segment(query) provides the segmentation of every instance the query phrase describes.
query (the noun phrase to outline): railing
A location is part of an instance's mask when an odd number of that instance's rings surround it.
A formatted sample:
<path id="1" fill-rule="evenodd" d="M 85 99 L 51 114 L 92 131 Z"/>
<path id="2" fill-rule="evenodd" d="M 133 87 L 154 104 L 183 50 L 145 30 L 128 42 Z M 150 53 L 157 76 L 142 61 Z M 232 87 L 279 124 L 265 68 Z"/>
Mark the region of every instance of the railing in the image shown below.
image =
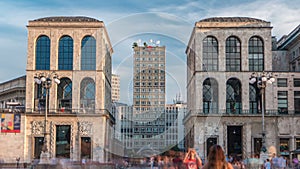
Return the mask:
<path id="1" fill-rule="evenodd" d="M 105 109 L 101 109 L 83 108 L 75 109 L 67 108 L 63 109 L 59 108 L 61 109 L 49 109 L 48 116 L 52 116 L 58 115 L 56 116 L 65 115 L 101 115 L 109 117 L 113 122 L 115 122 L 115 118 L 112 114 L 112 113 Z M 41 110 L 33 109 L 28 109 L 28 107 L 24 113 L 28 115 L 44 115 L 45 113 L 45 109 L 39 109 Z"/>
<path id="2" fill-rule="evenodd" d="M 71 108 L 61 108 L 57 109 L 49 109 L 48 113 L 50 114 L 48 115 L 61 114 L 94 114 L 109 114 L 109 113 L 106 109 L 102 109 L 84 108 L 73 109 Z M 45 113 L 45 109 L 43 108 L 38 109 L 34 108 L 27 108 L 26 110 L 26 114 L 43 114 Z"/>
<path id="3" fill-rule="evenodd" d="M 253 116 L 260 116 L 262 115 L 261 112 L 255 113 L 254 114 L 252 110 L 243 110 L 238 113 L 229 113 L 225 110 L 220 110 L 216 111 L 216 110 L 208 112 L 201 109 L 197 110 L 193 110 L 186 113 L 185 118 L 191 116 L 197 115 L 206 116 L 211 116 L 209 115 L 216 116 Z M 293 110 L 285 111 L 283 112 L 276 109 L 277 110 L 266 110 L 264 115 L 267 116 L 300 116 L 300 112 L 297 110 L 298 111 Z"/>
<path id="4" fill-rule="evenodd" d="M 0 113 L 25 113 L 25 108 L 0 108 Z"/>

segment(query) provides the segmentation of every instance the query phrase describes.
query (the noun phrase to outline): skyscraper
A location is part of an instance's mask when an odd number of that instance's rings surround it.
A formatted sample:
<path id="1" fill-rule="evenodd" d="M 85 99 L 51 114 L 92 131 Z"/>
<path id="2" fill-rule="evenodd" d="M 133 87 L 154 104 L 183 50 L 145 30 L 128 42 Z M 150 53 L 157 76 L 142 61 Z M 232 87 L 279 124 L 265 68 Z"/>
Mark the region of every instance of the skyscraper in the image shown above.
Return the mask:
<path id="1" fill-rule="evenodd" d="M 115 102 L 119 101 L 120 99 L 120 76 L 118 75 L 112 74 L 112 84 L 111 93 L 112 101 Z"/>
<path id="2" fill-rule="evenodd" d="M 135 42 L 133 46 L 134 54 L 133 53 L 134 60 L 134 64 L 133 95 L 133 109 L 134 113 L 151 112 L 155 112 L 163 110 L 165 105 L 165 56 L 166 58 L 165 51 L 165 46 L 160 47 L 157 42 L 155 45 L 144 43 L 144 46 L 140 46 Z"/>
<path id="3" fill-rule="evenodd" d="M 165 46 L 160 47 L 159 42 L 154 44 L 151 40 L 149 45 L 145 41 L 143 46 L 133 43 L 133 52 L 134 50 L 133 59 L 134 67 L 133 76 L 133 114 L 132 119 L 133 129 L 132 133 L 133 141 L 132 148 L 134 149 L 138 156 L 150 156 L 157 153 L 165 148 L 164 138 L 165 124 L 164 116 L 165 102 L 165 60 L 166 56 L 165 51 Z"/>

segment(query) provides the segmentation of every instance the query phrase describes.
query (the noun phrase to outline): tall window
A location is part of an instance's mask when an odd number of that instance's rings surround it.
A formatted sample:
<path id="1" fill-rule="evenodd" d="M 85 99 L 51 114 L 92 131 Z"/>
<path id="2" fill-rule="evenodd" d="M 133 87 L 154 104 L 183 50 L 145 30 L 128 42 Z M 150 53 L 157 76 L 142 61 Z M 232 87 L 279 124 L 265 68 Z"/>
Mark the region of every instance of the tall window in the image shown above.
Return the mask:
<path id="1" fill-rule="evenodd" d="M 241 69 L 241 44 L 238 38 L 237 38 L 233 36 L 227 38 L 226 43 L 226 71 L 240 71 Z"/>
<path id="2" fill-rule="evenodd" d="M 61 70 L 72 70 L 73 68 L 73 39 L 69 36 L 62 36 L 64 37 L 60 38 L 59 43 L 58 60 L 58 69 Z"/>
<path id="3" fill-rule="evenodd" d="M 35 111 L 43 111 L 45 110 L 46 100 L 46 89 L 41 85 L 43 84 L 35 84 Z"/>
<path id="4" fill-rule="evenodd" d="M 83 158 L 87 159 L 91 159 L 91 138 L 89 137 L 81 137 L 81 153 L 80 157 Z"/>
<path id="5" fill-rule="evenodd" d="M 86 108 L 95 109 L 95 83 L 93 79 L 89 78 L 85 78 L 81 81 L 80 88 L 80 107 L 82 108 Z"/>
<path id="6" fill-rule="evenodd" d="M 71 126 L 69 125 L 57 125 L 56 128 L 56 157 L 59 157 L 70 158 L 70 148 L 71 142 L 70 144 L 71 138 Z"/>
<path id="7" fill-rule="evenodd" d="M 296 141 L 296 149 L 300 149 L 300 138 L 296 138 L 295 143 Z"/>
<path id="8" fill-rule="evenodd" d="M 250 38 L 248 46 L 249 52 L 248 50 L 249 58 L 249 71 L 263 71 L 264 69 L 264 45 L 262 40 L 261 39 L 261 38 L 255 36 Z"/>
<path id="9" fill-rule="evenodd" d="M 82 39 L 81 48 L 81 70 L 95 70 L 96 68 L 96 41 L 94 37 L 90 36 L 87 36 Z"/>
<path id="10" fill-rule="evenodd" d="M 257 114 L 259 111 L 259 105 L 261 105 L 260 102 L 261 101 L 260 96 L 259 89 L 254 85 L 250 84 L 249 87 L 249 113 L 253 114 Z"/>
<path id="11" fill-rule="evenodd" d="M 289 155 L 289 138 L 280 138 L 280 154 L 285 155 Z"/>
<path id="12" fill-rule="evenodd" d="M 36 62 L 36 70 L 50 70 L 50 38 L 44 35 L 38 38 L 36 42 L 35 56 Z"/>
<path id="13" fill-rule="evenodd" d="M 40 157 L 41 152 L 43 147 L 44 141 L 44 137 L 34 137 L 34 159 L 39 159 Z"/>
<path id="14" fill-rule="evenodd" d="M 278 91 L 278 110 L 279 114 L 288 114 L 288 95 L 287 91 Z"/>
<path id="15" fill-rule="evenodd" d="M 206 71 L 218 71 L 218 43 L 216 38 L 209 36 L 210 37 L 206 37 L 203 41 L 203 70 Z"/>
<path id="16" fill-rule="evenodd" d="M 294 108 L 295 114 L 300 114 L 300 91 L 294 91 Z"/>
<path id="17" fill-rule="evenodd" d="M 227 81 L 226 86 L 226 113 L 240 114 L 242 110 L 242 107 L 241 84 L 239 80 L 235 78 L 231 78 Z"/>
<path id="18" fill-rule="evenodd" d="M 59 103 L 58 107 L 61 108 L 71 109 L 72 107 L 72 81 L 68 78 L 61 78 L 60 80 L 60 84 L 58 86 L 57 93 L 58 105 Z"/>
<path id="19" fill-rule="evenodd" d="M 218 85 L 216 80 L 212 78 L 207 78 L 203 83 L 203 109 L 204 113 L 217 113 L 218 107 Z"/>

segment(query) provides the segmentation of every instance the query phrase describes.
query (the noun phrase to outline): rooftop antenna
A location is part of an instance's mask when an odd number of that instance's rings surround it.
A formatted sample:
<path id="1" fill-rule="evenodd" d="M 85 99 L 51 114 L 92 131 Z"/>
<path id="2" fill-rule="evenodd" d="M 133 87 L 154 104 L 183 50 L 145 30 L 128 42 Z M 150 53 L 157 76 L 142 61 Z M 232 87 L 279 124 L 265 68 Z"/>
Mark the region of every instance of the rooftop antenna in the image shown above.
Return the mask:
<path id="1" fill-rule="evenodd" d="M 149 41 L 149 45 L 152 46 L 153 46 L 153 39 L 150 39 Z"/>
<path id="2" fill-rule="evenodd" d="M 139 47 L 140 45 L 141 47 L 142 43 L 141 38 L 140 40 L 139 38 L 137 42 Z"/>
<path id="3" fill-rule="evenodd" d="M 160 41 L 158 41 L 160 40 L 156 41 L 156 45 L 159 46 L 160 46 Z"/>

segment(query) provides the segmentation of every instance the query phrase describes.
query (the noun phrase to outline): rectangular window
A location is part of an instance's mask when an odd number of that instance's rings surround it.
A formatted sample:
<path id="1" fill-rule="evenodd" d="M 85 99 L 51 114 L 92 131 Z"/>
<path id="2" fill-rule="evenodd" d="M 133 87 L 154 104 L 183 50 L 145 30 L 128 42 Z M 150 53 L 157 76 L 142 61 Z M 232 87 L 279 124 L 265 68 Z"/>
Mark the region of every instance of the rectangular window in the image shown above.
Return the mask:
<path id="1" fill-rule="evenodd" d="M 280 149 L 280 155 L 289 155 L 289 139 L 287 138 L 280 138 L 280 145 L 279 143 L 280 147 L 279 146 Z"/>
<path id="2" fill-rule="evenodd" d="M 300 114 L 300 91 L 294 91 L 294 108 L 295 114 Z"/>
<path id="3" fill-rule="evenodd" d="M 278 110 L 279 114 L 287 114 L 288 112 L 288 95 L 287 91 L 278 91 Z"/>
<path id="4" fill-rule="evenodd" d="M 294 81 L 294 87 L 300 87 L 300 78 L 295 78 L 293 79 Z"/>
<path id="5" fill-rule="evenodd" d="M 69 125 L 57 125 L 56 128 L 56 157 L 61 157 L 70 158 L 70 146 L 71 126 Z"/>
<path id="6" fill-rule="evenodd" d="M 81 137 L 81 158 L 87 159 L 91 159 L 91 138 L 89 137 Z"/>
<path id="7" fill-rule="evenodd" d="M 44 137 L 34 137 L 34 157 L 35 159 L 39 159 L 40 157 L 40 156 L 44 142 Z"/>
<path id="8" fill-rule="evenodd" d="M 296 63 L 292 63 L 292 70 L 290 71 L 295 72 L 296 70 Z"/>
<path id="9" fill-rule="evenodd" d="M 287 87 L 287 79 L 285 78 L 278 78 L 277 81 L 277 86 L 280 87 Z"/>
<path id="10" fill-rule="evenodd" d="M 295 140 L 296 144 L 296 149 L 300 149 L 300 138 L 296 138 L 296 142 Z"/>

